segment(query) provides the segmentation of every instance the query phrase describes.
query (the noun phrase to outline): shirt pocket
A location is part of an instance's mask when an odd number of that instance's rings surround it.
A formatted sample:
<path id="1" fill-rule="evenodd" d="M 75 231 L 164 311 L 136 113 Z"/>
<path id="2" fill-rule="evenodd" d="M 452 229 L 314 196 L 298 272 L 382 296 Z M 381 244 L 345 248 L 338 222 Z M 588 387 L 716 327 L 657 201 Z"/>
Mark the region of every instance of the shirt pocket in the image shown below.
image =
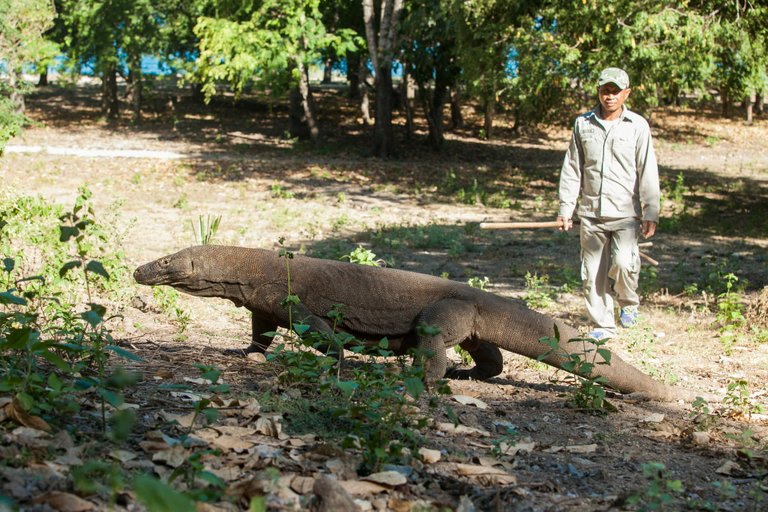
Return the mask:
<path id="1" fill-rule="evenodd" d="M 612 151 L 615 158 L 623 170 L 627 171 L 634 171 L 636 163 L 636 141 L 633 133 L 629 132 L 624 132 L 616 135 L 612 143 Z"/>

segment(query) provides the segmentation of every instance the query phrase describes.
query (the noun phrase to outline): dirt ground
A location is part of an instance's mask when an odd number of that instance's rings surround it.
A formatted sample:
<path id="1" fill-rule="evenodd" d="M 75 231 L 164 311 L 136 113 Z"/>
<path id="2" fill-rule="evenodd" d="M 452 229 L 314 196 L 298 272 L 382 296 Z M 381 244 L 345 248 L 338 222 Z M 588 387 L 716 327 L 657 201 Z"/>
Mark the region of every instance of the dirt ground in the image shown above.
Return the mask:
<path id="1" fill-rule="evenodd" d="M 476 223 L 489 220 L 552 220 L 556 213 L 556 183 L 569 132 L 555 127 L 514 137 L 503 119 L 492 142 L 476 138 L 479 117 L 469 108 L 465 128 L 451 132 L 441 154 L 423 148 L 423 132 L 415 142 L 400 142 L 400 157 L 385 162 L 368 156 L 366 130 L 341 92 L 328 90 L 319 101 L 324 139 L 317 148 L 284 138 L 284 109 L 256 101 L 222 102 L 215 115 L 184 97 L 173 110 L 157 92 L 143 123 L 104 122 L 89 91 L 48 88 L 29 99 L 30 116 L 38 123 L 12 141 L 0 162 L 3 189 L 42 196 L 69 206 L 84 183 L 92 190 L 98 211 L 113 212 L 119 220 L 126 260 L 132 267 L 195 243 L 193 227 L 201 216 L 222 216 L 216 243 L 276 249 L 280 238 L 289 249 L 335 259 L 362 244 L 393 266 L 463 281 L 488 277 L 487 290 L 505 296 L 532 298 L 532 289 L 547 295 L 534 306 L 579 327 L 588 328 L 578 289 L 578 236 L 549 230 L 481 231 Z M 753 415 L 727 404 L 711 404 L 713 425 L 702 429 L 689 404 L 637 402 L 611 396 L 616 411 L 601 416 L 569 407 L 565 375 L 507 352 L 503 375 L 486 382 L 450 382 L 454 394 L 478 398 L 484 408 L 445 398 L 469 433 L 428 429 L 426 447 L 441 451 L 441 462 L 412 464 L 406 483 L 352 492 L 362 509 L 389 510 L 537 510 L 625 510 L 630 495 L 644 495 L 649 508 L 662 493 L 675 497 L 667 510 L 762 510 L 768 502 L 768 417 L 757 408 L 768 403 L 768 302 L 766 260 L 768 253 L 768 120 L 761 118 L 748 127 L 737 119 L 721 119 L 710 110 L 680 109 L 654 112 L 653 127 L 665 194 L 664 217 L 649 253 L 660 265 L 643 273 L 642 321 L 610 342 L 610 348 L 655 378 L 695 391 L 726 396 L 729 382 L 746 381 Z M 190 317 L 183 334 L 176 318 L 160 311 L 150 289 L 125 282 L 128 300 L 115 336 L 145 359 L 140 371 L 175 383 L 198 375 L 194 362 L 218 365 L 228 383 L 245 396 L 258 397 L 268 392 L 289 399 L 308 392 L 286 390 L 278 382 L 279 367 L 222 353 L 224 349 L 245 347 L 251 334 L 247 312 L 223 301 L 180 296 L 177 303 Z M 267 490 L 269 509 L 303 508 L 313 495 L 296 479 L 330 473 L 352 482 L 364 476 L 330 463 L 351 455 L 319 451 L 321 439 L 295 447 L 272 443 L 278 454 L 225 457 L 235 483 L 269 466 L 294 479 L 291 499 Z M 725 351 L 712 292 L 730 271 L 738 277 L 748 323 L 730 352 Z M 161 394 L 148 378 L 132 398 L 150 418 L 159 410 L 175 410 L 172 397 Z M 493 446 L 511 426 L 518 432 L 518 450 L 490 462 Z M 58 154 L 56 149 L 166 152 L 135 157 Z M 642 469 L 652 461 L 666 465 L 659 492 Z M 496 467 L 498 474 L 466 475 L 463 467 Z M 663 490 L 674 479 L 683 483 L 681 493 Z M 526 273 L 549 279 L 537 289 Z M 435 422 L 449 422 L 442 412 L 435 411 Z M 497 205 L 468 204 L 475 197 Z"/>

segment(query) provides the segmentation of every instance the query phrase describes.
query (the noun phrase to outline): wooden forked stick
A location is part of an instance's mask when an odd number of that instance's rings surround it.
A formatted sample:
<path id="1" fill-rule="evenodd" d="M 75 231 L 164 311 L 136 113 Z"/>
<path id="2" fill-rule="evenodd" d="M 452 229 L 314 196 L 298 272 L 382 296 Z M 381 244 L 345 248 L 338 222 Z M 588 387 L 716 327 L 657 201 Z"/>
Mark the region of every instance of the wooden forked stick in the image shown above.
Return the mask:
<path id="1" fill-rule="evenodd" d="M 560 228 L 563 222 L 557 221 L 542 221 L 520 222 L 484 222 L 480 223 L 480 229 L 528 229 L 551 228 Z M 658 266 L 659 262 L 640 250 L 639 253 L 640 257 L 644 259 L 654 266 Z M 639 247 L 647 247 L 652 246 L 653 242 L 645 242 L 637 245 Z"/>

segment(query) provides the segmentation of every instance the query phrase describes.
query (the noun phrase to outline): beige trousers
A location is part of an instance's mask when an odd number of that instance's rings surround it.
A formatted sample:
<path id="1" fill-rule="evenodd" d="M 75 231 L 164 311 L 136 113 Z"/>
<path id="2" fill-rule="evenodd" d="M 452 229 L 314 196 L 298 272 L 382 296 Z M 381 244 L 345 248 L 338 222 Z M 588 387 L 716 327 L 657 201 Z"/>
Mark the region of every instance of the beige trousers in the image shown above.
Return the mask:
<path id="1" fill-rule="evenodd" d="M 635 218 L 611 219 L 598 219 L 581 217 L 580 235 L 582 267 L 581 271 L 583 287 L 588 314 L 595 326 L 611 334 L 616 335 L 616 323 L 614 311 L 614 296 L 620 307 L 639 305 L 637 290 L 641 265 L 638 246 L 638 239 L 641 232 L 641 221 Z"/>

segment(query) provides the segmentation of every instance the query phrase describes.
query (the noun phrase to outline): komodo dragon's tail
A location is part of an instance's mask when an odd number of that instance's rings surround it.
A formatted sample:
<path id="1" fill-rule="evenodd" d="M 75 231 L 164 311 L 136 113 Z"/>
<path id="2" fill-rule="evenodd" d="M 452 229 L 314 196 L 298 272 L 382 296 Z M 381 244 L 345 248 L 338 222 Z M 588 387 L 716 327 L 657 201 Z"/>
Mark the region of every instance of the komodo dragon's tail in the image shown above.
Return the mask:
<path id="1" fill-rule="evenodd" d="M 520 304 L 514 304 L 515 313 L 510 316 L 508 308 L 505 315 L 499 316 L 506 319 L 492 329 L 491 340 L 501 348 L 536 359 L 548 353 L 541 361 L 564 370 L 563 364 L 569 360 L 568 355 L 575 354 L 580 356 L 582 360 L 596 363 L 589 377 L 603 377 L 607 380 L 606 384 L 611 388 L 637 398 L 664 401 L 684 400 L 691 402 L 696 399 L 697 394 L 685 389 L 671 387 L 655 380 L 612 352 L 609 365 L 596 351 L 597 347 L 584 337 L 573 327 L 531 310 Z M 559 334 L 558 349 L 552 351 L 543 338 L 553 339 Z"/>

